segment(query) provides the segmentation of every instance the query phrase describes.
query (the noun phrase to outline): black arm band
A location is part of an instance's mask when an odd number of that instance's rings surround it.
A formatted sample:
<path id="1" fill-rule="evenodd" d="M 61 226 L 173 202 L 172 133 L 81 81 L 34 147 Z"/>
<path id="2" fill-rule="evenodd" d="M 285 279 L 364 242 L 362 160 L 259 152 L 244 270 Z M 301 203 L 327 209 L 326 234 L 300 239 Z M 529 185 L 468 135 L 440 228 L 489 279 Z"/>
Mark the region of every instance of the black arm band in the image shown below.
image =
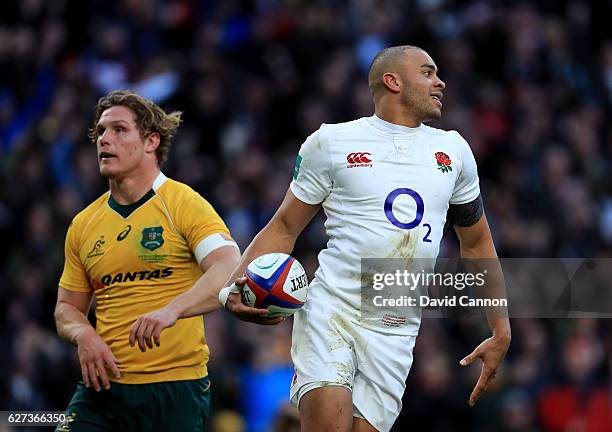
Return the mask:
<path id="1" fill-rule="evenodd" d="M 463 227 L 468 227 L 477 223 L 483 215 L 483 203 L 480 193 L 479 196 L 474 200 L 468 203 L 456 205 L 450 204 L 447 214 L 447 224 Z"/>

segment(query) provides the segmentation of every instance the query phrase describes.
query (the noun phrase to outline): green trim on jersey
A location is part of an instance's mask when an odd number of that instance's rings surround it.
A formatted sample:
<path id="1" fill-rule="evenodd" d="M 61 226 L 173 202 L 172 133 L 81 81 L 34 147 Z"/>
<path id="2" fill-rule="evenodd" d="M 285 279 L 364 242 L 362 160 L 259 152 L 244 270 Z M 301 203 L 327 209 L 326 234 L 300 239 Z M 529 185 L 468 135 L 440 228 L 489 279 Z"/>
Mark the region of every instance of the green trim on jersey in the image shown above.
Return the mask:
<path id="1" fill-rule="evenodd" d="M 136 202 L 131 204 L 124 205 L 120 204 L 110 195 L 109 196 L 108 203 L 111 208 L 125 218 L 129 217 L 134 211 L 144 204 L 151 198 L 155 195 L 155 191 L 152 189 Z"/>
<path id="2" fill-rule="evenodd" d="M 296 159 L 295 168 L 294 166 L 293 180 L 297 180 L 299 173 L 301 165 L 302 160 L 302 156 L 298 154 Z"/>

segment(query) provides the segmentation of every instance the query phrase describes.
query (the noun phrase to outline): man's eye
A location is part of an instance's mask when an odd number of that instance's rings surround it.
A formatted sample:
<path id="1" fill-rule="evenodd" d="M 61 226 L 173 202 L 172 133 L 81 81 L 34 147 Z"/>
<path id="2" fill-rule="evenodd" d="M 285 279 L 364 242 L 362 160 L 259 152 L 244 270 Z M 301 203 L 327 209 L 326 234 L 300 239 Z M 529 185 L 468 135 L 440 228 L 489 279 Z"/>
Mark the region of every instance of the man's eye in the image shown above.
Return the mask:
<path id="1" fill-rule="evenodd" d="M 125 130 L 121 127 L 116 127 L 115 130 L 117 133 L 123 132 Z"/>

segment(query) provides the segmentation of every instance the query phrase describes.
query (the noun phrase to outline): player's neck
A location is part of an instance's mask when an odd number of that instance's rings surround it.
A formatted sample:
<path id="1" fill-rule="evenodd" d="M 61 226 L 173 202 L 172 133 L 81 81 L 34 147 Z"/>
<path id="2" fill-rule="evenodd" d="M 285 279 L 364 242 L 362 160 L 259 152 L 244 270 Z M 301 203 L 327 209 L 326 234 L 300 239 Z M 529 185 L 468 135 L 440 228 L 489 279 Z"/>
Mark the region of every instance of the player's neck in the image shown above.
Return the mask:
<path id="1" fill-rule="evenodd" d="M 403 110 L 402 110 L 396 105 L 392 106 L 383 104 L 376 106 L 375 111 L 376 116 L 381 119 L 387 122 L 407 127 L 414 128 L 421 126 L 421 121 Z"/>
<path id="2" fill-rule="evenodd" d="M 161 170 L 156 165 L 155 169 L 142 170 L 143 172 L 130 173 L 123 176 L 119 176 L 109 179 L 109 186 L 112 197 L 118 203 L 124 205 L 135 203 L 147 193 L 151 190 L 154 182 Z"/>

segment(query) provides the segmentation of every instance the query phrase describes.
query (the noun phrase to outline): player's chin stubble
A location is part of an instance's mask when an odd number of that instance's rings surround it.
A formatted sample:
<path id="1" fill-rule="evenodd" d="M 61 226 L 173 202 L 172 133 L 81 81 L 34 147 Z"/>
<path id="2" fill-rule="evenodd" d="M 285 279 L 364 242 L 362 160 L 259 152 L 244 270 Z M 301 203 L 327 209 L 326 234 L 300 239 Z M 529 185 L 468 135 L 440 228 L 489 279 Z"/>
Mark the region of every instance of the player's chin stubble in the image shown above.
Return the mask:
<path id="1" fill-rule="evenodd" d="M 401 102 L 411 112 L 419 118 L 421 122 L 439 119 L 441 116 L 441 109 L 438 109 L 432 105 L 431 97 L 427 95 L 426 99 L 419 97 L 416 93 L 408 91 L 402 95 Z"/>
<path id="2" fill-rule="evenodd" d="M 433 102 L 432 103 L 431 97 L 428 96 L 426 101 L 423 101 L 421 105 L 422 121 L 429 121 L 438 119 L 442 117 L 441 108 L 436 107 L 432 106 Z"/>

